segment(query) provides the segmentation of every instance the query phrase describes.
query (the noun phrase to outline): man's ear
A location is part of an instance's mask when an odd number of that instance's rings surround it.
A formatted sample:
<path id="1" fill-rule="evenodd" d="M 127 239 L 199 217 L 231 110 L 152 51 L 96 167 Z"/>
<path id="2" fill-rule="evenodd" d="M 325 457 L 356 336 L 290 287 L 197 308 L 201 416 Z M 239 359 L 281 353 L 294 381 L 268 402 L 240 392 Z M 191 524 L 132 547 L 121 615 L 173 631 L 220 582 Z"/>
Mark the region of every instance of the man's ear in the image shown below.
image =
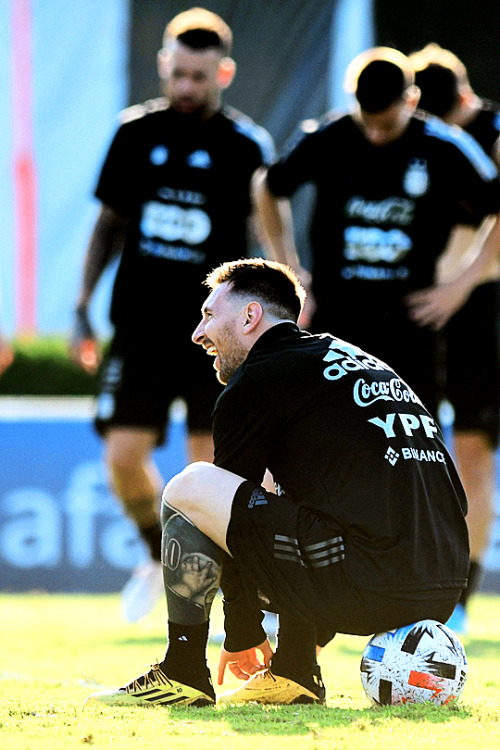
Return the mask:
<path id="1" fill-rule="evenodd" d="M 405 96 L 406 103 L 413 109 L 417 107 L 421 96 L 421 91 L 419 87 L 413 84 L 407 88 Z"/>
<path id="2" fill-rule="evenodd" d="M 245 309 L 245 314 L 243 322 L 243 333 L 246 334 L 252 333 L 261 321 L 263 316 L 263 308 L 259 302 L 254 301 L 248 304 Z"/>
<path id="3" fill-rule="evenodd" d="M 164 47 L 158 51 L 157 56 L 157 65 L 158 75 L 161 81 L 165 81 L 168 79 L 171 71 L 171 54 Z"/>
<path id="4" fill-rule="evenodd" d="M 231 57 L 223 57 L 220 61 L 217 73 L 217 83 L 221 90 L 227 89 L 231 84 L 236 73 L 236 63 Z"/>

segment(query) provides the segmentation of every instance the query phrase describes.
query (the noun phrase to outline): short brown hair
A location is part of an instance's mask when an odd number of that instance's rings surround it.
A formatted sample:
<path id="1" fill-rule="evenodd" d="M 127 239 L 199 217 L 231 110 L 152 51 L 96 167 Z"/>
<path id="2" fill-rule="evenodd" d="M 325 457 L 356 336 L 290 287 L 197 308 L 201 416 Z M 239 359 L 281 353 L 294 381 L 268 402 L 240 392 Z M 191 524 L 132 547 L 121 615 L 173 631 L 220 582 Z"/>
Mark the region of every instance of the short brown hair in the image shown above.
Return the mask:
<path id="1" fill-rule="evenodd" d="M 414 75 L 412 66 L 407 56 L 394 48 L 386 47 L 374 47 L 361 53 L 352 60 L 347 69 L 344 84 L 346 91 L 355 95 L 361 108 L 367 112 L 374 113 L 382 111 L 403 98 L 406 92 L 414 83 Z"/>
<path id="2" fill-rule="evenodd" d="M 461 92 L 469 83 L 466 67 L 455 54 L 435 43 L 430 43 L 422 49 L 411 54 L 409 58 L 415 70 L 415 80 L 422 93 L 418 107 L 440 117 L 445 117 L 451 113 L 459 102 Z"/>
<path id="3" fill-rule="evenodd" d="M 291 319 L 296 322 L 299 318 L 306 295 L 305 291 L 294 272 L 289 266 L 273 261 L 260 258 L 252 258 L 226 262 L 222 264 L 209 273 L 204 283 L 212 290 L 223 283 L 229 282 L 233 293 L 248 296 L 255 296 L 264 303 L 269 313 L 281 319 Z"/>
<path id="4" fill-rule="evenodd" d="M 230 28 L 221 17 L 212 12 L 200 7 L 194 7 L 175 16 L 166 26 L 163 37 L 163 46 L 167 47 L 173 40 L 178 40 L 184 44 L 195 49 L 201 49 L 214 48 L 219 49 L 222 55 L 226 56 L 231 54 L 233 38 L 232 32 Z"/>

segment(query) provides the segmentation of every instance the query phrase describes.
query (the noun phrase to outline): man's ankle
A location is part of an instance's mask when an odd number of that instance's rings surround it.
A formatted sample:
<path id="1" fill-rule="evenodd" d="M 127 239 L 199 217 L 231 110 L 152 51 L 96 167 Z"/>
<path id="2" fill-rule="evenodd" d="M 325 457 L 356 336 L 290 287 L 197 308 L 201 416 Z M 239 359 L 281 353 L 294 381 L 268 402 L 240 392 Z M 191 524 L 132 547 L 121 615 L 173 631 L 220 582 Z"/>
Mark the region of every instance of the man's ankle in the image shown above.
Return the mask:
<path id="1" fill-rule="evenodd" d="M 300 672 L 290 666 L 281 664 L 276 664 L 272 659 L 270 668 L 273 675 L 289 679 L 305 688 L 316 695 L 320 700 L 324 700 L 325 696 L 325 690 L 321 675 L 320 667 L 317 663 L 311 664 L 309 668 Z"/>

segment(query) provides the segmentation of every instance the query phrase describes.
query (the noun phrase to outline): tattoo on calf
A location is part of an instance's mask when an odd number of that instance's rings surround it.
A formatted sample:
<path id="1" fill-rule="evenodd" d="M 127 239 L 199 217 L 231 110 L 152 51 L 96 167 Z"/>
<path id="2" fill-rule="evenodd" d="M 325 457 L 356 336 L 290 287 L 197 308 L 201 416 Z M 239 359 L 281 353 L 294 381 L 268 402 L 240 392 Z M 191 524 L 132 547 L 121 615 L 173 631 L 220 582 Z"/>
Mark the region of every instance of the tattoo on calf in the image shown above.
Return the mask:
<path id="1" fill-rule="evenodd" d="M 204 622 L 208 619 L 212 603 L 220 584 L 224 553 L 215 543 L 202 533 L 186 518 L 177 511 L 163 503 L 162 510 L 162 565 L 170 620 L 179 623 L 192 625 Z"/>

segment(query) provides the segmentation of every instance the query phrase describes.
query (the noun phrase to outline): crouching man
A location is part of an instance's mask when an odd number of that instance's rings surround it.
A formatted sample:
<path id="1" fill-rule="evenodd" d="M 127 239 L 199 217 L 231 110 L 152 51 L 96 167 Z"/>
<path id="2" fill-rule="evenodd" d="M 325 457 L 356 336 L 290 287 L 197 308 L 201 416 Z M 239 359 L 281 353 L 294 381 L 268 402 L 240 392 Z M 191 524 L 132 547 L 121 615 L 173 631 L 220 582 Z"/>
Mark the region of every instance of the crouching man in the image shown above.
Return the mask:
<path id="1" fill-rule="evenodd" d="M 465 494 L 436 423 L 417 396 L 389 365 L 331 334 L 310 335 L 296 327 L 305 293 L 291 269 L 278 263 L 255 258 L 222 264 L 205 281 L 211 291 L 202 308 L 202 319 L 192 337 L 213 359 L 218 379 L 226 386 L 216 404 L 213 418 L 215 463 L 193 462 L 169 482 L 163 496 L 163 569 L 169 616 L 168 646 L 163 661 L 123 687 L 89 696 L 109 704 L 182 703 L 202 706 L 216 702 L 206 658 L 211 601 L 220 585 L 224 595 L 226 637 L 219 664 L 219 685 L 227 668 L 244 682 L 240 689 L 221 696 L 221 702 L 304 703 L 325 702 L 325 692 L 316 658 L 316 647 L 324 645 L 338 632 L 365 636 L 430 618 L 446 623 L 465 585 L 469 562 Z M 262 628 L 262 608 L 279 613 L 278 645 L 274 654 Z M 278 494 L 270 493 L 260 486 L 267 467 L 275 478 Z"/>

